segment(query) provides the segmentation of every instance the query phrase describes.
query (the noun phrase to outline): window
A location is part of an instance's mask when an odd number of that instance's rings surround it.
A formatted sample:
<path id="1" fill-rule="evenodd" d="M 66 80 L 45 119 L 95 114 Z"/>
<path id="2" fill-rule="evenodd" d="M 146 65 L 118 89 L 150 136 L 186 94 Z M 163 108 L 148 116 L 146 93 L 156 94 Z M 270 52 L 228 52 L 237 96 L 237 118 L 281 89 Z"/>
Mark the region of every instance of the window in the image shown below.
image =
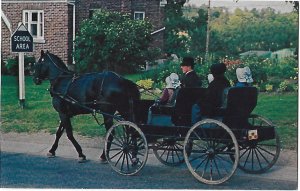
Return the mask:
<path id="1" fill-rule="evenodd" d="M 145 18 L 145 12 L 137 11 L 135 11 L 134 14 L 134 20 L 144 20 Z"/>
<path id="2" fill-rule="evenodd" d="M 160 0 L 160 6 L 163 7 L 167 4 L 167 0 Z"/>
<path id="3" fill-rule="evenodd" d="M 42 10 L 24 10 L 23 13 L 23 22 L 26 27 L 33 37 L 34 42 L 38 42 L 43 43 L 45 42 L 44 37 L 44 11 Z"/>

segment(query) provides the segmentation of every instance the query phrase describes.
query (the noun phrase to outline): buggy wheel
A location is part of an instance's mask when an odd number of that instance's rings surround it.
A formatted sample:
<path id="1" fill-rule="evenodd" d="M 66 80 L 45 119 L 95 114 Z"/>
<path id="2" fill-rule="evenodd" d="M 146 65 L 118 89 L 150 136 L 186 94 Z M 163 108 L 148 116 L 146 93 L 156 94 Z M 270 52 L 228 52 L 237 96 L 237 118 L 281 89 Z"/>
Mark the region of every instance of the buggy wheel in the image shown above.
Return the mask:
<path id="1" fill-rule="evenodd" d="M 144 166 L 147 160 L 148 156 L 148 148 L 146 139 L 143 133 L 134 123 L 127 121 L 120 121 L 111 127 L 108 131 L 106 135 L 105 146 L 105 154 L 108 162 L 113 169 L 120 174 L 125 175 L 133 175 L 139 172 Z"/>
<path id="2" fill-rule="evenodd" d="M 258 133 L 258 140 L 248 140 L 240 144 L 240 154 L 239 163 L 238 167 L 244 171 L 248 173 L 257 174 L 262 173 L 266 171 L 272 167 L 276 162 L 279 156 L 280 152 L 280 141 L 275 128 L 273 132 L 273 137 L 271 137 L 261 140 L 261 136 L 268 136 L 271 132 L 267 129 L 275 126 L 270 121 L 263 117 L 258 115 L 251 115 L 248 119 L 249 124 L 250 122 L 251 127 L 255 127 L 258 131 L 268 135 L 263 135 Z"/>
<path id="3" fill-rule="evenodd" d="M 208 184 L 220 184 L 228 180 L 234 173 L 236 169 L 238 164 L 239 154 L 238 144 L 234 134 L 226 125 L 219 121 L 211 119 L 205 119 L 195 124 L 188 132 L 185 138 L 184 145 L 184 158 L 189 170 L 198 181 Z M 231 157 L 235 158 L 235 160 L 231 160 Z"/>
<path id="4" fill-rule="evenodd" d="M 183 163 L 184 162 L 183 149 L 183 138 L 179 139 L 177 138 L 164 138 L 159 140 L 158 139 L 153 149 L 153 151 L 157 159 L 162 163 L 169 166 L 177 166 Z"/>

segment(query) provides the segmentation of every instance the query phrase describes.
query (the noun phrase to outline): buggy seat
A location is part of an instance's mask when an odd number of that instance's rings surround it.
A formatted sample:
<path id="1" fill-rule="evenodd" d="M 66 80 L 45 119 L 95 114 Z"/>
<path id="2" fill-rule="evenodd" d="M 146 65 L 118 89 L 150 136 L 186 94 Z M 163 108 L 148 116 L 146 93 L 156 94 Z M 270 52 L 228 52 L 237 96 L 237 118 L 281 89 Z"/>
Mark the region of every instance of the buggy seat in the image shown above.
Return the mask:
<path id="1" fill-rule="evenodd" d="M 205 99 L 206 94 L 207 90 L 206 88 L 182 88 L 178 92 L 174 108 L 172 116 L 172 122 L 177 126 L 191 126 L 191 117 L 192 105 L 196 103 L 197 101 L 201 99 Z"/>
<path id="2" fill-rule="evenodd" d="M 191 124 L 191 113 L 192 105 L 196 103 L 199 98 L 205 97 L 206 88 L 182 88 L 178 90 L 174 105 L 170 106 L 171 105 L 161 105 L 153 106 L 150 108 L 151 112 L 150 121 L 149 123 L 167 126 L 171 125 L 182 126 L 190 126 Z"/>
<path id="3" fill-rule="evenodd" d="M 257 97 L 258 95 L 257 88 L 253 87 L 230 87 L 232 88 L 227 88 L 224 90 L 223 105 L 222 109 L 223 121 L 227 126 L 233 129 L 238 129 L 245 128 L 246 125 L 247 127 L 248 122 L 248 118 L 251 113 L 254 109 L 257 103 Z"/>

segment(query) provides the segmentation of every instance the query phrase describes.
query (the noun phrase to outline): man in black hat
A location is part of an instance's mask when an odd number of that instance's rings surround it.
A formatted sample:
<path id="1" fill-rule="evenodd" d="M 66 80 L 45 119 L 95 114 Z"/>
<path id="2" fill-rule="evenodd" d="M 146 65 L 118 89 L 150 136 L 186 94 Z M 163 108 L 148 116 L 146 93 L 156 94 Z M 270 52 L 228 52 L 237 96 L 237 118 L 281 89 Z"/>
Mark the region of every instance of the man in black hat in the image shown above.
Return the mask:
<path id="1" fill-rule="evenodd" d="M 208 86 L 206 98 L 205 97 L 204 101 L 200 101 L 192 107 L 192 124 L 193 124 L 201 120 L 201 115 L 210 116 L 210 115 L 214 115 L 218 108 L 220 108 L 222 104 L 222 98 L 224 89 L 231 86 L 229 81 L 228 80 L 224 75 L 224 74 L 226 70 L 226 65 L 223 63 L 217 63 L 219 64 L 215 64 L 211 65 L 210 69 L 214 79 Z"/>
<path id="2" fill-rule="evenodd" d="M 194 59 L 191 57 L 184 57 L 182 63 L 181 62 L 181 67 L 182 71 L 184 74 L 181 79 L 180 82 L 181 80 L 182 87 L 201 87 L 202 84 L 200 79 L 196 73 L 193 69 L 194 69 Z"/>

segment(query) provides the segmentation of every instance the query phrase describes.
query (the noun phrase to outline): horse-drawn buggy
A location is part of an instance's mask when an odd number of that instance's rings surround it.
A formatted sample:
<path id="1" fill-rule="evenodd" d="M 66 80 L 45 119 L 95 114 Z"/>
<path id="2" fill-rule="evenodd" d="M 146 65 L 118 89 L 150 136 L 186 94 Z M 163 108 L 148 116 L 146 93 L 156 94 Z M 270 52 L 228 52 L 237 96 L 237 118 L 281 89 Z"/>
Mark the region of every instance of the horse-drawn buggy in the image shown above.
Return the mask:
<path id="1" fill-rule="evenodd" d="M 151 149 L 159 161 L 166 165 L 173 166 L 177 166 L 185 163 L 194 177 L 201 182 L 208 184 L 219 184 L 224 182 L 230 178 L 234 173 L 237 167 L 248 173 L 263 173 L 273 166 L 278 158 L 280 151 L 280 142 L 274 126 L 271 122 L 263 117 L 257 115 L 251 114 L 257 103 L 257 89 L 253 87 L 245 87 L 241 88 L 232 88 L 228 89 L 228 93 L 226 107 L 220 109 L 219 114 L 202 120 L 191 126 L 191 109 L 193 105 L 199 97 L 204 96 L 206 88 L 184 88 L 179 90 L 176 100 L 175 105 L 170 107 L 155 105 L 153 100 L 140 100 L 138 107 L 138 115 L 135 123 L 125 121 L 115 124 L 108 132 L 106 136 L 106 148 L 105 153 L 109 163 L 114 170 L 119 173 L 125 175 L 133 175 L 140 171 L 146 163 L 149 149 Z M 113 139 L 109 139 L 112 135 Z"/>
<path id="2" fill-rule="evenodd" d="M 107 132 L 105 139 L 105 148 L 101 157 L 105 157 L 112 168 L 117 172 L 124 175 L 133 175 L 138 173 L 146 163 L 150 148 L 159 161 L 166 165 L 177 166 L 185 163 L 192 175 L 201 182 L 208 184 L 219 184 L 224 182 L 232 176 L 237 168 L 249 173 L 262 173 L 271 168 L 279 157 L 280 149 L 280 142 L 274 125 L 268 120 L 252 113 L 257 103 L 257 89 L 253 87 L 240 88 L 236 87 L 229 88 L 227 96 L 224 100 L 224 107 L 220 108 L 215 116 L 203 116 L 203 120 L 191 125 L 191 115 L 192 105 L 205 94 L 206 88 L 185 88 L 179 89 L 174 106 L 157 105 L 153 100 L 141 100 L 138 88 L 135 84 L 112 72 L 96 73 L 77 75 L 67 69 L 62 61 L 56 56 L 48 52 L 42 52 L 40 59 L 34 67 L 34 80 L 36 84 L 40 84 L 42 80 L 49 79 L 51 85 L 50 92 L 53 98 L 53 105 L 59 115 L 61 121 L 56 134 L 56 139 L 48 154 L 53 157 L 57 148 L 59 139 L 65 129 L 68 137 L 75 147 L 81 160 L 85 161 L 85 156 L 80 146 L 73 136 L 70 118 L 76 115 L 92 113 L 95 117 L 96 113 L 104 115 L 104 121 Z M 112 119 L 118 120 L 114 125 Z M 116 110 L 121 116 L 115 115 Z"/>

